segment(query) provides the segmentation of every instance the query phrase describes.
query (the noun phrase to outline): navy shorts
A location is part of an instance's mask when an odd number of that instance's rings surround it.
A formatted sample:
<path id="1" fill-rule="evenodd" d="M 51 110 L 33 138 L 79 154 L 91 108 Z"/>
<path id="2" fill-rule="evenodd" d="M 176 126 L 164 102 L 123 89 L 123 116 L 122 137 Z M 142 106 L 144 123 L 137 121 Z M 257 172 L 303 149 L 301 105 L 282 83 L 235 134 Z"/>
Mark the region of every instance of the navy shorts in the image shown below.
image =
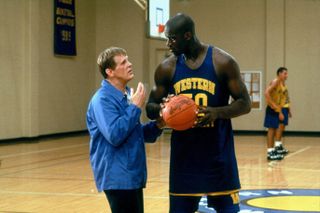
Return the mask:
<path id="1" fill-rule="evenodd" d="M 214 208 L 217 212 L 222 213 L 236 213 L 240 211 L 239 204 L 239 197 L 238 192 L 235 193 L 227 195 L 211 196 L 207 196 L 207 199 L 208 207 Z M 199 202 L 200 201 L 202 197 L 200 196 L 178 196 L 170 195 L 170 213 L 193 213 L 198 210 Z"/>
<path id="2" fill-rule="evenodd" d="M 288 125 L 288 108 L 282 108 L 282 112 L 284 116 L 284 120 L 282 121 L 279 120 L 279 113 L 275 111 L 270 107 L 268 106 L 266 109 L 266 111 L 264 123 L 264 127 L 269 128 L 278 128 L 280 123 L 284 124 L 285 126 Z"/>

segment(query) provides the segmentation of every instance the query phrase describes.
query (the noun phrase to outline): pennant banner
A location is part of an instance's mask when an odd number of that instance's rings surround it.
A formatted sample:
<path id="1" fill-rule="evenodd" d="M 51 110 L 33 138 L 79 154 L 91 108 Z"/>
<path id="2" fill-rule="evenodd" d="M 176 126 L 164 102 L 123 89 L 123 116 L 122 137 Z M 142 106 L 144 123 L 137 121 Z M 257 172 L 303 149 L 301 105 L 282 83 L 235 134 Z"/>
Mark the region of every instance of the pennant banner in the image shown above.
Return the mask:
<path id="1" fill-rule="evenodd" d="M 76 54 L 76 25 L 75 8 L 75 4 L 74 0 L 54 0 L 54 54 L 62 55 L 75 56 Z"/>

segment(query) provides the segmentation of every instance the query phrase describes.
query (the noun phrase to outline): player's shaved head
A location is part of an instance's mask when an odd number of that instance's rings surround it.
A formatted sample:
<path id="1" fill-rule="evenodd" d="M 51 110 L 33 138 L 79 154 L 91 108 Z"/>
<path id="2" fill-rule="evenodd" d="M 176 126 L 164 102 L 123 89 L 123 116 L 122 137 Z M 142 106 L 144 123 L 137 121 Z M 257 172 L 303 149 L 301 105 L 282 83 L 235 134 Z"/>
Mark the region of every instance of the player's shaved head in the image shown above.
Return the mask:
<path id="1" fill-rule="evenodd" d="M 166 24 L 166 28 L 169 28 L 171 32 L 178 32 L 180 33 L 191 32 L 193 36 L 195 33 L 195 28 L 194 23 L 191 17 L 182 13 L 179 13 L 173 17 L 171 19 L 170 18 Z"/>

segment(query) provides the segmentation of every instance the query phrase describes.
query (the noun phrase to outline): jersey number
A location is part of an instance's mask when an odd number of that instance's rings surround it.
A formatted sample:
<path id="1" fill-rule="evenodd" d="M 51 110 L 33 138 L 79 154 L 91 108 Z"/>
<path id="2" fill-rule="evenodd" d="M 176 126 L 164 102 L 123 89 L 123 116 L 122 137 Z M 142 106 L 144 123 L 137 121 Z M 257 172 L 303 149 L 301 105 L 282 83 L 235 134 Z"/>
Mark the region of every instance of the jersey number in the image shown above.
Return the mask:
<path id="1" fill-rule="evenodd" d="M 195 94 L 194 98 L 193 95 L 194 94 L 188 93 L 184 93 L 181 95 L 184 95 L 194 100 L 197 105 L 200 106 L 207 106 L 208 104 L 208 99 L 206 94 L 204 93 L 199 93 Z"/>

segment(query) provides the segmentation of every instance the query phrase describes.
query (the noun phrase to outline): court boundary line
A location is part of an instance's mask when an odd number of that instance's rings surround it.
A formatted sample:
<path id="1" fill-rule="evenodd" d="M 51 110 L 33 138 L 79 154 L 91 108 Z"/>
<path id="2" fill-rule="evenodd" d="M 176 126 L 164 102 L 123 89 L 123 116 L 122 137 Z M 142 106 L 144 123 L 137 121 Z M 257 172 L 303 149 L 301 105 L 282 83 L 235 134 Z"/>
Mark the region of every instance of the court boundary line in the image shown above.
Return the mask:
<path id="1" fill-rule="evenodd" d="M 43 153 L 47 152 L 56 151 L 64 149 L 68 149 L 72 148 L 85 146 L 89 146 L 89 144 L 87 143 L 83 144 L 80 144 L 67 146 L 56 148 L 45 149 L 43 150 L 31 151 L 22 153 L 14 154 L 4 155 L 0 155 L 0 157 L 1 159 L 12 158 L 14 157 L 27 155 L 34 154 Z"/>
<path id="2" fill-rule="evenodd" d="M 54 192 L 56 193 L 44 192 L 36 192 L 18 191 L 0 190 L 0 194 L 10 194 L 23 195 L 40 196 L 38 195 L 51 196 L 56 196 L 61 197 L 65 196 L 84 197 L 105 197 L 104 193 L 103 192 L 99 193 L 100 192 L 90 193 L 66 193 L 62 192 L 60 193 Z M 168 199 L 168 196 L 144 196 L 144 198 L 151 199 L 160 199 L 158 198 L 164 199 Z"/>

